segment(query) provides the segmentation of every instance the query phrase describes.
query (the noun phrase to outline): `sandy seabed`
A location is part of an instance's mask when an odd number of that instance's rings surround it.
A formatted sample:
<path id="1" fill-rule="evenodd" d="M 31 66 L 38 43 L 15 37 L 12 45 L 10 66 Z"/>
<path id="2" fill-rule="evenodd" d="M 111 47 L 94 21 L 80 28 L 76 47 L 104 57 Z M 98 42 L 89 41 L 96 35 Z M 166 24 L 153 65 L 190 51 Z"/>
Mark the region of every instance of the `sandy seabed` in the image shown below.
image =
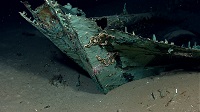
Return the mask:
<path id="1" fill-rule="evenodd" d="M 191 71 L 187 72 L 180 70 L 162 73 L 160 76 L 150 77 L 128 83 L 117 88 L 105 95 L 98 91 L 94 82 L 81 71 L 71 60 L 64 56 L 62 54 L 52 43 L 33 27 L 25 26 L 21 28 L 3 29 L 0 33 L 0 112 L 200 112 L 200 73 Z M 56 75 L 62 75 L 67 84 L 64 85 L 55 86 L 50 84 L 50 79 Z M 78 80 L 80 74 L 80 86 L 77 86 Z"/>

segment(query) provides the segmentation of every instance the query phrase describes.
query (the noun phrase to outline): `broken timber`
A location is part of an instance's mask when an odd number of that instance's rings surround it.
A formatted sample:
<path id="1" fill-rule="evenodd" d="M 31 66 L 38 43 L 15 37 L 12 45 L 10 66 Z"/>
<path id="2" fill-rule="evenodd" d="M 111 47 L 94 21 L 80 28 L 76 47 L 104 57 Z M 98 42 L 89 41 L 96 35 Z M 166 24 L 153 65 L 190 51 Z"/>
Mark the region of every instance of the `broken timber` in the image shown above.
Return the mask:
<path id="1" fill-rule="evenodd" d="M 200 59 L 200 53 L 199 46 L 195 44 L 194 46 L 189 48 L 177 46 L 173 43 L 169 43 L 166 41 L 162 41 L 158 42 L 154 36 L 153 40 L 147 38 L 143 38 L 134 34 L 130 34 L 126 32 L 119 31 L 123 25 L 125 26 L 130 23 L 134 22 L 135 16 L 133 15 L 122 15 L 122 17 L 129 21 L 125 22 L 126 21 L 115 21 L 111 24 L 111 17 L 107 17 L 108 19 L 109 25 L 104 27 L 104 31 L 100 26 L 97 25 L 97 18 L 86 18 L 85 13 L 81 10 L 76 8 L 72 8 L 70 4 L 65 5 L 63 6 L 59 4 L 54 0 L 45 0 L 45 3 L 34 10 L 32 10 L 30 5 L 26 2 L 22 2 L 28 9 L 32 13 L 34 21 L 27 17 L 25 12 L 20 12 L 20 15 L 26 19 L 30 23 L 34 26 L 49 39 L 64 53 L 71 58 L 85 70 L 88 72 L 91 77 L 96 83 L 98 87 L 102 92 L 106 93 L 115 88 L 125 83 L 145 77 L 159 74 L 161 72 L 167 70 L 179 68 L 184 68 L 195 67 L 200 64 L 199 57 Z"/>

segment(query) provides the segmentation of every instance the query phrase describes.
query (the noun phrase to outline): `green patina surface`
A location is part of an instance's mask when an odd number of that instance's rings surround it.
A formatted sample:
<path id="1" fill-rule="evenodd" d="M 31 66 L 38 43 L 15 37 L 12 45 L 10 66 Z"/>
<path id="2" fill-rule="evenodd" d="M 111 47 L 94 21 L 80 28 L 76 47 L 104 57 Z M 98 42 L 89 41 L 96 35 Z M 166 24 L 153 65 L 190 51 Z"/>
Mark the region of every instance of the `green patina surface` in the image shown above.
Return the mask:
<path id="1" fill-rule="evenodd" d="M 136 35 L 123 32 L 118 30 L 130 24 L 135 21 L 136 17 L 142 18 L 142 16 L 129 15 L 125 15 L 117 16 L 121 19 L 116 19 L 116 17 L 110 16 L 103 18 L 107 18 L 108 24 L 104 30 L 99 26 L 97 25 L 96 20 L 101 18 L 86 18 L 84 13 L 80 10 L 74 9 L 69 5 L 63 6 L 59 4 L 53 0 L 45 0 L 45 4 L 38 7 L 37 10 L 32 10 L 30 6 L 27 2 L 23 2 L 32 14 L 35 20 L 28 19 L 25 12 L 20 12 L 21 16 L 23 17 L 40 31 L 49 39 L 64 53 L 71 58 L 85 70 L 89 73 L 91 77 L 96 83 L 99 89 L 105 93 L 125 83 L 145 77 L 159 74 L 160 72 L 171 69 L 180 68 L 185 68 L 198 66 L 200 64 L 199 59 L 200 55 L 199 46 L 196 45 L 190 48 L 186 48 L 174 45 L 167 42 L 159 42 L 154 38 L 153 40 L 141 37 Z"/>

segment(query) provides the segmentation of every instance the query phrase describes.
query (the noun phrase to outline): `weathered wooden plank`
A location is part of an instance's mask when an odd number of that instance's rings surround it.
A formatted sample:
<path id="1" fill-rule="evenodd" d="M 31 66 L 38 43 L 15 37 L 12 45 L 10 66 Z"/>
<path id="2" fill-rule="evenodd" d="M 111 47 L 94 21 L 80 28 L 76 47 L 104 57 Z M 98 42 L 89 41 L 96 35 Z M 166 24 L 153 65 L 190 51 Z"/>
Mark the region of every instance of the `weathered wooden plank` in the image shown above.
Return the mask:
<path id="1" fill-rule="evenodd" d="M 199 46 L 197 45 L 188 48 L 177 46 L 172 43 L 168 44 L 168 42 L 166 41 L 157 42 L 155 35 L 151 41 L 151 39 L 143 38 L 142 37 L 117 30 L 129 24 L 132 24 L 139 19 L 137 18 L 146 17 L 146 15 L 141 16 L 131 15 L 120 15 L 113 19 L 113 16 L 107 17 L 108 21 L 108 26 L 103 30 L 100 25 L 99 27 L 96 19 L 103 19 L 101 18 L 86 18 L 84 13 L 80 10 L 74 9 L 70 7 L 66 6 L 59 5 L 55 0 L 45 0 L 46 3 L 40 6 L 34 10 L 32 10 L 27 2 L 23 2 L 28 9 L 33 14 L 34 20 L 27 18 L 25 12 L 20 13 L 22 17 L 23 17 L 34 26 L 56 45 L 63 53 L 70 57 L 84 69 L 88 72 L 91 77 L 96 83 L 99 89 L 105 93 L 121 85 L 134 80 L 149 76 L 156 75 L 165 70 L 177 68 L 185 68 L 194 67 L 200 64 L 200 53 Z"/>

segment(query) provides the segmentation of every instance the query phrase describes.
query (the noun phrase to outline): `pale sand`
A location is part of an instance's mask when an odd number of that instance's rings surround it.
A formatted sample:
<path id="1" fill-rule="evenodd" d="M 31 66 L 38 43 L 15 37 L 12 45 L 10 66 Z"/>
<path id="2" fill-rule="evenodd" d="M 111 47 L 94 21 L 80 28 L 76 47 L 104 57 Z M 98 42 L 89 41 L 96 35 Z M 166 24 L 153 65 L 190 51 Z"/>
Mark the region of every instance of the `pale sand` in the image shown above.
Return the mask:
<path id="1" fill-rule="evenodd" d="M 91 79 L 87 77 L 70 61 L 66 58 L 64 62 L 62 62 L 63 57 L 57 48 L 34 28 L 24 27 L 29 30 L 15 29 L 1 30 L 0 35 L 1 39 L 0 40 L 0 112 L 78 112 L 200 112 L 200 73 L 194 72 L 184 72 L 179 70 L 166 73 L 155 77 L 147 78 L 131 82 L 111 91 L 105 95 L 98 91 Z M 63 75 L 67 84 L 66 86 L 60 85 L 57 87 L 53 86 L 49 83 L 49 79 L 54 75 L 59 75 L 59 74 Z M 35 34 L 35 36 L 28 36 L 22 35 L 22 32 L 31 32 Z M 77 88 L 78 76 L 80 74 L 81 85 Z"/>

